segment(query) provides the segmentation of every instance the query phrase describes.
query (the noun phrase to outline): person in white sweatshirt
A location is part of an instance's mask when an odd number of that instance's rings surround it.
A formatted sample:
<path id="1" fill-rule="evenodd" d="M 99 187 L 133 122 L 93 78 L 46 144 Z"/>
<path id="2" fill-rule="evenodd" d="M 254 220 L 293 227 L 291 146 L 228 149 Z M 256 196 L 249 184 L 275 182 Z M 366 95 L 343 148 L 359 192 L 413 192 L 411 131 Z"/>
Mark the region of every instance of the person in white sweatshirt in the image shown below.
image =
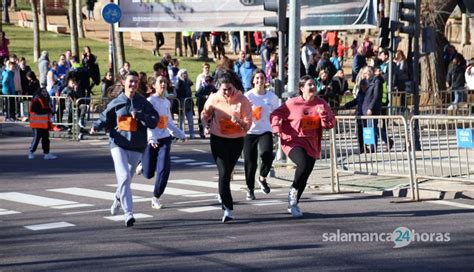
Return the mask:
<path id="1" fill-rule="evenodd" d="M 169 80 L 166 76 L 158 76 L 156 79 L 155 88 L 156 92 L 146 99 L 153 105 L 154 109 L 158 112 L 160 117 L 156 127 L 147 131 L 148 139 L 148 144 L 142 158 L 141 167 L 137 169 L 137 174 L 142 174 L 145 178 L 149 179 L 153 178 L 156 171 L 156 177 L 152 200 L 151 201 L 151 207 L 155 209 L 161 209 L 162 205 L 160 199 L 165 190 L 168 180 L 170 172 L 170 150 L 173 136 L 184 141 L 185 137 L 184 132 L 175 126 L 171 117 L 170 106 L 170 102 L 165 96 Z"/>
<path id="2" fill-rule="evenodd" d="M 255 186 L 255 179 L 258 163 L 258 153 L 260 153 L 261 161 L 258 180 L 262 192 L 266 194 L 270 193 L 270 188 L 266 182 L 266 178 L 271 169 L 272 163 L 274 158 L 273 151 L 273 136 L 270 121 L 270 115 L 272 111 L 278 107 L 278 97 L 271 91 L 265 89 L 266 78 L 265 71 L 261 69 L 257 69 L 254 73 L 252 79 L 253 88 L 244 94 L 252 105 L 253 118 L 251 127 L 244 139 L 244 161 L 245 175 L 247 187 L 247 200 L 255 200 L 254 190 Z"/>

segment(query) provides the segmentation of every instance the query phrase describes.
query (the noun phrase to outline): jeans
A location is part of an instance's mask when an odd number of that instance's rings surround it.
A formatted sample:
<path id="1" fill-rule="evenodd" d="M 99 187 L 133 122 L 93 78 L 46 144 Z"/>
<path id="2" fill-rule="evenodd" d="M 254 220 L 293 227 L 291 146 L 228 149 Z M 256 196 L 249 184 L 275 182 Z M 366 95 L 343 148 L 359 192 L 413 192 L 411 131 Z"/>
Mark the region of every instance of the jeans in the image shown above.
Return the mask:
<path id="1" fill-rule="evenodd" d="M 238 35 L 232 35 L 232 49 L 233 53 L 239 52 L 240 50 L 240 40 Z"/>
<path id="2" fill-rule="evenodd" d="M 115 198 L 120 200 L 121 206 L 123 210 L 126 217 L 133 216 L 133 206 L 131 186 L 132 178 L 136 168 L 142 156 L 142 153 L 134 151 L 126 150 L 120 147 L 115 147 L 111 149 L 111 153 L 114 164 L 115 171 L 117 183 L 117 189 L 115 194 Z"/>
<path id="3" fill-rule="evenodd" d="M 193 112 L 191 111 L 186 111 L 185 113 L 188 124 L 189 131 L 190 137 L 194 137 L 195 133 L 194 131 L 193 116 Z M 179 125 L 181 130 L 184 130 L 184 116 L 182 115 L 180 116 Z"/>
<path id="4" fill-rule="evenodd" d="M 246 183 L 249 190 L 254 190 L 255 186 L 255 175 L 257 170 L 258 162 L 258 153 L 260 152 L 261 163 L 260 168 L 260 176 L 266 178 L 271 169 L 274 157 L 273 152 L 273 137 L 271 132 L 267 132 L 260 135 L 250 134 L 246 135 L 244 139 L 244 163 Z"/>
<path id="5" fill-rule="evenodd" d="M 454 92 L 454 99 L 452 104 L 454 105 L 458 105 L 462 100 L 463 96 L 463 89 L 456 89 L 458 90 L 453 90 Z"/>

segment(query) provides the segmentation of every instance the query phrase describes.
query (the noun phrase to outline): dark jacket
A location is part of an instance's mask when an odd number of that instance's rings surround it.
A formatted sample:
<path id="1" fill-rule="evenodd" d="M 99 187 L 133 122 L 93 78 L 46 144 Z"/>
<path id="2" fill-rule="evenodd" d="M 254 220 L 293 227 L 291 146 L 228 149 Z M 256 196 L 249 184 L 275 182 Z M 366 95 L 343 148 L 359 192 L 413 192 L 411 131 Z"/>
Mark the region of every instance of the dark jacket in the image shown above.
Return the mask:
<path id="1" fill-rule="evenodd" d="M 199 88 L 195 95 L 197 99 L 198 111 L 203 109 L 205 103 L 208 97 L 211 93 L 213 93 L 217 92 L 217 91 L 214 85 L 210 85 L 206 84 L 207 85 L 202 84 Z"/>
<path id="2" fill-rule="evenodd" d="M 359 90 L 359 91 L 357 94 L 356 98 L 346 103 L 343 107 L 345 109 L 349 109 L 353 108 L 357 106 L 356 113 L 356 115 L 360 116 L 365 115 L 363 111 L 363 104 L 365 96 L 365 91 Z"/>
<path id="3" fill-rule="evenodd" d="M 459 90 L 464 89 L 465 83 L 465 70 L 464 66 L 458 64 L 458 65 L 453 64 L 451 69 L 448 73 L 447 77 L 447 81 L 452 90 Z"/>
<path id="4" fill-rule="evenodd" d="M 134 95 L 130 100 L 123 92 L 108 104 L 106 109 L 101 113 L 99 119 L 92 126 L 97 130 L 105 129 L 109 130 L 109 140 L 111 148 L 118 147 L 128 150 L 139 152 L 143 152 L 147 145 L 147 128 L 155 128 L 159 119 L 159 115 L 153 107 L 151 103 L 146 100 L 146 98 L 140 95 Z M 137 131 L 133 132 L 119 130 L 118 125 L 118 118 L 124 116 L 131 116 L 132 111 L 136 112 L 137 126 Z"/>
<path id="5" fill-rule="evenodd" d="M 372 111 L 372 115 L 379 115 L 381 114 L 382 102 L 383 80 L 381 77 L 376 76 L 370 81 L 369 86 L 364 99 L 362 107 L 363 115 L 366 115 L 368 110 L 370 109 Z"/>
<path id="6" fill-rule="evenodd" d="M 192 98 L 192 93 L 191 86 L 194 84 L 189 80 L 178 79 L 176 86 L 176 89 L 177 99 L 179 99 L 181 104 L 181 107 L 186 109 L 186 113 L 193 110 L 193 100 L 191 99 L 185 99 L 188 98 Z"/>
<path id="7" fill-rule="evenodd" d="M 48 114 L 52 113 L 52 110 L 50 106 L 50 98 L 48 92 L 44 88 L 35 92 L 31 105 L 31 111 L 37 114 Z M 43 105 L 45 106 L 43 108 L 42 104 Z M 41 100 L 41 104 L 39 100 Z"/>

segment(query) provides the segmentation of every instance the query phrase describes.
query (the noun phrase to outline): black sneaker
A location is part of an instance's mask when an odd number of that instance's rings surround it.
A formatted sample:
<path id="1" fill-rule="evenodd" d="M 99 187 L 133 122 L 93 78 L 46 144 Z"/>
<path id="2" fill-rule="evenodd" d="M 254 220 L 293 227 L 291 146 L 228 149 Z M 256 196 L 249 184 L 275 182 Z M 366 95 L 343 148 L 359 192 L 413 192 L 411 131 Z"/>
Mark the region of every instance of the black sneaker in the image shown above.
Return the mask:
<path id="1" fill-rule="evenodd" d="M 248 189 L 247 191 L 246 200 L 251 201 L 251 200 L 255 200 L 256 198 L 254 192 L 254 190 L 252 190 Z"/>
<path id="2" fill-rule="evenodd" d="M 135 222 L 135 218 L 132 216 L 128 218 L 127 217 L 126 223 L 126 227 L 131 227 L 133 226 Z"/>
<path id="3" fill-rule="evenodd" d="M 266 194 L 269 194 L 271 190 L 266 181 L 266 178 L 263 178 L 259 177 L 258 183 L 259 181 L 261 191 Z"/>

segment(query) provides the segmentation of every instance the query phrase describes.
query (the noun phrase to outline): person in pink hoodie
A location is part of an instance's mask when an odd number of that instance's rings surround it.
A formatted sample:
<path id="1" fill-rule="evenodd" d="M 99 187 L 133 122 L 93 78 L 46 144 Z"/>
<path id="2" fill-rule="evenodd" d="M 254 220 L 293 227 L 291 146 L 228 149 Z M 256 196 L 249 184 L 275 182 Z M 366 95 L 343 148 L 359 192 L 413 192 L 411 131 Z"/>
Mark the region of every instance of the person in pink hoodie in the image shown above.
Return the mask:
<path id="1" fill-rule="evenodd" d="M 244 139 L 252 124 L 252 110 L 250 102 L 240 91 L 235 88 L 233 76 L 229 73 L 225 72 L 219 76 L 219 90 L 215 93 L 211 94 L 207 100 L 201 113 L 201 120 L 206 130 L 211 134 L 210 139 L 211 151 L 218 169 L 218 188 L 224 214 L 221 222 L 226 222 L 233 219 L 233 202 L 230 187 L 231 174 L 243 149 Z"/>
<path id="2" fill-rule="evenodd" d="M 306 186 L 309 177 L 313 169 L 316 159 L 320 156 L 321 148 L 321 141 L 323 129 L 330 129 L 334 127 L 336 122 L 335 116 L 326 102 L 322 99 L 315 96 L 316 90 L 316 84 L 314 80 L 311 76 L 305 75 L 299 81 L 299 91 L 300 95 L 289 100 L 271 113 L 270 118 L 273 132 L 277 134 L 281 139 L 282 150 L 296 165 L 296 169 L 294 179 L 288 195 L 288 211 L 295 217 L 303 217 L 298 205 L 299 200 Z"/>

